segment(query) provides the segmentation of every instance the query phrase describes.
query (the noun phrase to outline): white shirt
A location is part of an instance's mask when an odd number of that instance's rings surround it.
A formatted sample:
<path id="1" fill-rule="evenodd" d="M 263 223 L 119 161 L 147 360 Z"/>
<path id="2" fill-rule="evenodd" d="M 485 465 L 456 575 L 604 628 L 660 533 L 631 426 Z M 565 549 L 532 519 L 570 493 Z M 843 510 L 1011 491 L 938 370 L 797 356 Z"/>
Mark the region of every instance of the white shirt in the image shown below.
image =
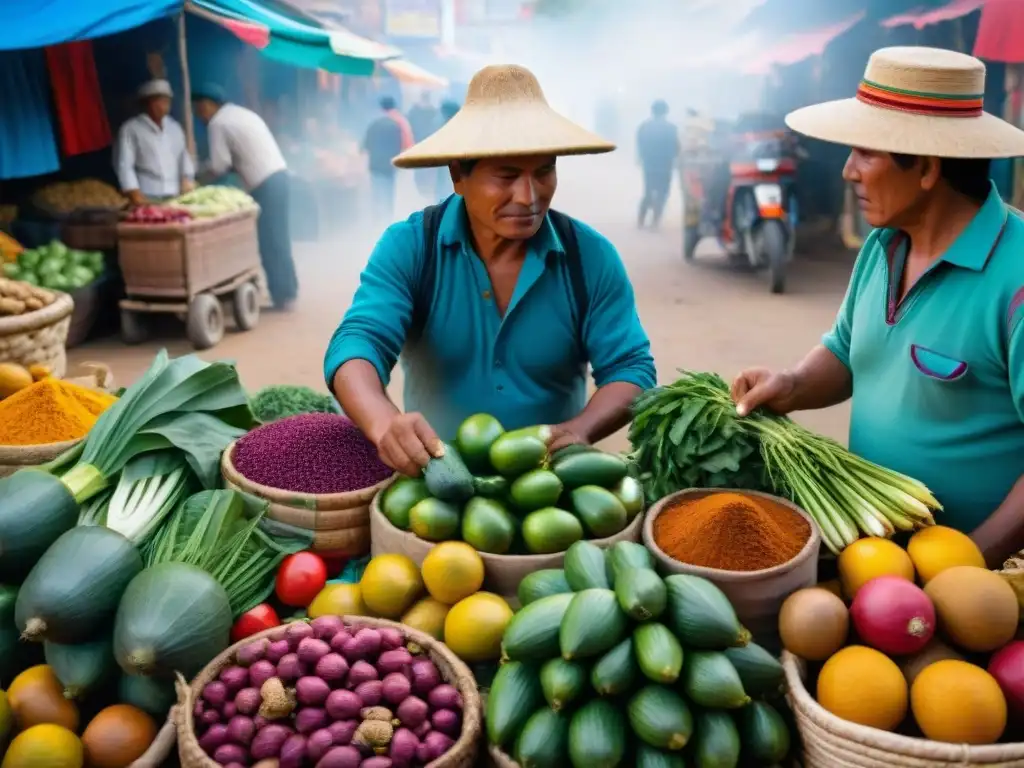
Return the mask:
<path id="1" fill-rule="evenodd" d="M 193 160 L 187 149 L 185 135 L 180 125 L 170 116 L 163 118 L 162 125 L 157 125 L 147 114 L 140 114 L 126 121 L 120 128 L 114 155 L 116 171 L 122 191 L 140 190 L 145 196 L 155 198 L 174 197 L 181 194 L 181 179 L 193 180 L 196 174 Z"/>
<path id="2" fill-rule="evenodd" d="M 210 121 L 208 126 L 209 160 L 206 169 L 216 176 L 224 175 L 233 167 L 249 191 L 253 190 L 274 174 L 287 169 L 287 165 L 279 147 L 270 130 L 262 118 L 253 111 L 235 104 L 227 103 L 221 106 Z"/>

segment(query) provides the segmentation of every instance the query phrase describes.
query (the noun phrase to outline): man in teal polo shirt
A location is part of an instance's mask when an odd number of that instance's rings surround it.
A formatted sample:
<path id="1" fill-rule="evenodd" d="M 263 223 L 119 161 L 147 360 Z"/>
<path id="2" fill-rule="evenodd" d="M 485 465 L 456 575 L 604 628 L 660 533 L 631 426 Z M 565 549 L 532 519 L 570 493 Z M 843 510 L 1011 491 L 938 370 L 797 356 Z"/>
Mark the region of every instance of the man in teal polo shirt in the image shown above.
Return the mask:
<path id="1" fill-rule="evenodd" d="M 732 388 L 741 416 L 762 405 L 781 413 L 827 407 L 852 398 L 849 446 L 856 454 L 925 482 L 945 508 L 937 521 L 970 534 L 993 567 L 1024 545 L 1024 221 L 1003 202 L 987 177 L 991 158 L 1024 155 L 1024 132 L 982 111 L 985 71 L 982 62 L 963 54 L 927 48 L 891 48 L 875 52 L 856 98 L 797 110 L 786 119 L 792 129 L 810 136 L 854 147 L 844 170 L 844 178 L 853 185 L 865 219 L 875 228 L 861 250 L 834 327 L 797 367 L 777 374 L 756 367 L 739 374 Z"/>
<path id="2" fill-rule="evenodd" d="M 472 80 L 465 105 L 443 128 L 394 159 L 399 168 L 448 167 L 457 194 L 388 228 L 372 253 L 351 306 L 331 340 L 325 359 L 325 378 L 345 411 L 375 444 L 384 462 L 411 476 L 444 450 L 438 439 L 452 440 L 461 421 L 477 412 L 491 413 L 508 429 L 538 424 L 552 425 L 551 449 L 573 442 L 596 442 L 628 424 L 630 403 L 656 380 L 649 342 L 638 318 L 632 287 L 613 244 L 590 227 L 548 209 L 557 184 L 556 157 L 612 151 L 615 146 L 564 119 L 549 107 L 534 76 L 519 66 L 483 68 Z M 404 414 L 389 400 L 385 388 L 400 355 L 405 377 Z M 586 402 L 586 371 L 591 366 L 598 391 Z"/>

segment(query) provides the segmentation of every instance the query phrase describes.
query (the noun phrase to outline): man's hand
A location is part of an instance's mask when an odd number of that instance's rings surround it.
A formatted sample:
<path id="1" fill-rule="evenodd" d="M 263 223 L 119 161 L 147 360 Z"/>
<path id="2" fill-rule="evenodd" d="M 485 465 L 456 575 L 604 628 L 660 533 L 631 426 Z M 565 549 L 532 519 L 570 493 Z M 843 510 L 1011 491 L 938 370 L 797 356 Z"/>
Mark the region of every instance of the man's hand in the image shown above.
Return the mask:
<path id="1" fill-rule="evenodd" d="M 147 201 L 146 197 L 141 193 L 140 189 L 136 189 L 125 192 L 131 205 L 135 207 L 140 207 L 146 205 Z"/>
<path id="2" fill-rule="evenodd" d="M 185 178 L 181 180 L 180 187 L 182 195 L 188 193 L 195 189 L 196 185 L 194 180 Z"/>
<path id="3" fill-rule="evenodd" d="M 742 417 L 747 415 L 759 407 L 765 407 L 778 414 L 784 415 L 791 411 L 790 400 L 795 389 L 795 379 L 792 373 L 785 371 L 776 373 L 764 368 L 751 368 L 740 373 L 734 380 L 731 387 L 732 398 L 737 405 L 737 414 Z"/>
<path id="4" fill-rule="evenodd" d="M 402 474 L 412 477 L 418 477 L 431 458 L 439 458 L 444 455 L 444 445 L 422 415 L 415 413 L 398 413 L 391 419 L 383 433 L 375 441 L 381 460 L 386 464 Z"/>
<path id="5" fill-rule="evenodd" d="M 589 445 L 590 441 L 586 436 L 582 435 L 578 429 L 573 426 L 571 422 L 551 426 L 551 437 L 548 442 L 548 450 L 551 455 L 560 449 L 573 444 L 582 444 Z"/>

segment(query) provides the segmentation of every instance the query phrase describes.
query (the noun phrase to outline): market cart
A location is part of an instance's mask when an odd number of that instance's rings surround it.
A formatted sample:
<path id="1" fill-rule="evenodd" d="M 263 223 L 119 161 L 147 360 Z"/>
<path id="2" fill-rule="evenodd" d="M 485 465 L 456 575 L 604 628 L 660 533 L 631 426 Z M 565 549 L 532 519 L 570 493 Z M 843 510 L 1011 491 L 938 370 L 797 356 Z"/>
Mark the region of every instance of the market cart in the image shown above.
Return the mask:
<path id="1" fill-rule="evenodd" d="M 187 336 L 197 351 L 217 345 L 223 336 L 225 327 L 223 299 L 230 300 L 237 329 L 247 332 L 258 324 L 260 305 L 259 283 L 261 271 L 256 225 L 259 209 L 254 209 L 176 223 L 161 224 L 124 222 L 118 223 L 119 261 L 125 285 L 126 298 L 120 301 L 122 337 L 127 344 L 140 343 L 148 337 L 148 328 L 143 318 L 147 313 L 170 313 L 184 317 Z"/>

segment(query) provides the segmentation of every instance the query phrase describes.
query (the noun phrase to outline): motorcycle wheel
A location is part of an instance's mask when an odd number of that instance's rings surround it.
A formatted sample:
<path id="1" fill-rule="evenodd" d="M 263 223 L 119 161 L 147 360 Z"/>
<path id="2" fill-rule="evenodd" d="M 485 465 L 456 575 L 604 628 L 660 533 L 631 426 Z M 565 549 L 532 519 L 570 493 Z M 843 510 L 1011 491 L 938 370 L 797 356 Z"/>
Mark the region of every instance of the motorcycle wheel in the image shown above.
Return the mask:
<path id="1" fill-rule="evenodd" d="M 683 242 L 683 258 L 685 262 L 692 262 L 695 256 L 695 252 L 700 239 L 698 226 L 694 225 L 684 225 Z"/>
<path id="2" fill-rule="evenodd" d="M 770 289 L 772 294 L 782 294 L 785 290 L 788 251 L 787 236 L 784 225 L 777 221 L 767 221 L 762 223 L 758 234 L 764 263 L 768 266 L 770 282 Z"/>

